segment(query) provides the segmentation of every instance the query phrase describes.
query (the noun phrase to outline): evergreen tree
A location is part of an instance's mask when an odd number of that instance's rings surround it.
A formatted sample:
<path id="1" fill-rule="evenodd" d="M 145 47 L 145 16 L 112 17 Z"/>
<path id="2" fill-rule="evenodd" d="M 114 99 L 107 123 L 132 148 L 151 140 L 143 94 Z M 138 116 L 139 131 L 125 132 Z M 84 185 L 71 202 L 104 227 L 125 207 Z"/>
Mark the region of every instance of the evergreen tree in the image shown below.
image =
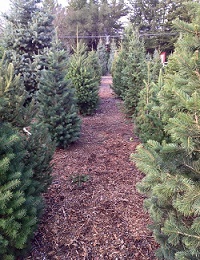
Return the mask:
<path id="1" fill-rule="evenodd" d="M 48 54 L 47 63 L 48 61 L 48 70 L 44 70 L 42 76 L 40 83 L 40 89 L 38 93 L 38 100 L 40 104 L 40 120 L 46 124 L 52 137 L 52 139 L 56 141 L 58 147 L 65 148 L 69 146 L 69 144 L 77 140 L 80 134 L 80 120 L 77 114 L 77 106 L 76 101 L 74 95 L 74 90 L 70 86 L 70 81 L 65 79 L 66 71 L 67 56 L 65 51 L 59 47 L 59 44 L 55 42 Z"/>
<path id="2" fill-rule="evenodd" d="M 127 89 L 128 91 L 128 87 L 127 80 L 128 82 L 128 77 L 124 77 L 124 72 L 127 66 L 127 61 L 129 52 L 128 50 L 130 41 L 131 42 L 133 34 L 133 28 L 130 26 L 128 26 L 125 31 L 124 37 L 120 47 L 114 58 L 112 69 L 112 73 L 113 81 L 112 88 L 117 96 L 123 99 L 124 101 L 126 94 Z"/>
<path id="3" fill-rule="evenodd" d="M 112 35 L 117 35 L 121 32 L 123 28 L 123 24 L 120 18 L 124 17 L 127 13 L 128 9 L 126 6 L 125 1 L 121 0 L 122 1 L 90 1 L 74 0 L 70 0 L 64 12 L 60 12 L 61 20 L 63 24 L 59 23 L 59 35 L 65 36 L 71 36 L 73 38 L 76 34 L 78 26 L 79 32 L 79 37 L 83 36 L 85 44 L 91 49 L 97 50 L 97 45 L 99 41 L 99 36 Z M 68 41 L 75 46 L 75 41 L 70 41 L 70 37 L 67 37 Z M 66 41 L 66 38 L 62 37 L 61 41 Z M 84 36 L 90 36 L 90 38 L 84 38 Z"/>
<path id="4" fill-rule="evenodd" d="M 199 243 L 200 237 L 199 221 L 200 217 L 199 204 L 200 199 L 199 194 L 199 172 L 200 158 L 199 149 L 200 145 L 199 130 L 200 103 L 199 80 L 200 60 L 199 53 L 200 39 L 199 41 L 200 23 L 200 7 L 199 3 L 190 3 L 187 6 L 193 15 L 193 20 L 190 24 L 177 19 L 175 24 L 182 34 L 175 47 L 175 52 L 170 59 L 163 86 L 158 96 L 162 113 L 162 120 L 165 125 L 165 130 L 169 136 L 168 140 L 159 143 L 155 141 L 149 140 L 146 145 L 140 145 L 137 149 L 138 152 L 132 156 L 139 169 L 147 175 L 138 186 L 139 190 L 147 195 L 145 202 L 145 206 L 148 210 L 153 220 L 152 228 L 154 235 L 160 246 L 157 254 L 160 259 L 192 259 L 196 260 L 200 258 L 200 247 Z"/>
<path id="5" fill-rule="evenodd" d="M 108 58 L 108 53 L 105 45 L 102 40 L 100 40 L 97 46 L 97 55 L 98 53 L 99 62 L 101 67 L 102 75 L 106 75 L 108 70 L 107 68 Z"/>
<path id="6" fill-rule="evenodd" d="M 99 84 L 100 85 L 101 78 L 101 74 L 102 70 L 101 69 L 101 65 L 99 60 L 98 55 L 96 51 L 89 51 L 88 54 L 88 66 L 89 66 L 93 67 L 95 75 L 94 76 L 94 77 Z"/>
<path id="7" fill-rule="evenodd" d="M 172 21 L 178 17 L 180 19 L 188 22 L 191 19 L 184 5 L 184 1 L 179 0 L 167 0 L 169 1 L 161 0 L 129 0 L 131 8 L 132 6 L 132 11 L 130 17 L 130 19 L 133 24 L 135 28 L 138 28 L 139 32 L 144 38 L 145 43 L 145 47 L 149 52 L 153 53 L 154 49 L 158 48 L 169 53 L 171 53 L 174 49 L 174 44 L 178 38 L 178 34 L 176 30 L 172 27 Z M 185 1 L 189 2 L 192 0 L 187 0 Z"/>
<path id="8" fill-rule="evenodd" d="M 162 66 L 159 53 L 156 50 L 152 59 L 148 59 L 146 63 L 148 70 L 148 76 L 147 81 L 144 81 L 144 88 L 140 91 L 138 104 L 136 109 L 137 109 L 135 120 L 135 131 L 143 143 L 149 140 L 149 139 L 159 141 L 163 140 L 164 136 L 164 127 L 161 120 L 161 111 L 159 102 L 158 97 L 159 92 L 163 86 L 163 71 L 160 66 Z M 159 72 L 160 69 L 160 74 Z"/>
<path id="9" fill-rule="evenodd" d="M 112 76 L 113 80 L 112 85 L 111 87 L 116 95 L 120 98 L 124 100 L 127 89 L 127 85 L 125 81 L 122 78 L 122 70 L 125 68 L 126 64 L 127 52 L 123 44 L 115 55 L 113 62 L 112 71 Z"/>
<path id="10" fill-rule="evenodd" d="M 69 62 L 69 66 L 67 74 L 67 78 L 71 80 L 72 84 L 72 87 L 75 88 L 75 95 L 77 99 L 78 109 L 79 107 L 79 112 L 84 115 L 90 115 L 94 113 L 98 105 L 99 98 L 98 94 L 99 88 L 99 79 L 95 78 L 96 74 L 96 72 L 94 68 L 91 64 L 90 56 L 87 54 L 85 45 L 77 44 L 77 48 L 74 53 L 71 57 Z"/>
<path id="11" fill-rule="evenodd" d="M 25 107 L 23 106 L 26 95 L 25 89 L 19 76 L 14 76 L 13 64 L 6 65 L 3 61 L 0 67 L 0 157 L 0 193 L 1 197 L 0 210 L 1 219 L 0 220 L 0 259 L 16 259 L 17 256 L 22 256 L 30 242 L 37 225 L 39 216 L 40 216 L 44 207 L 43 201 L 41 193 L 45 191 L 51 179 L 50 175 L 51 171 L 51 165 L 50 163 L 54 149 L 48 134 L 45 129 L 38 126 L 35 130 L 31 124 L 32 116 L 32 112 L 31 103 Z M 26 137 L 23 130 L 26 130 L 30 135 Z M 25 127 L 29 126 L 29 132 Z"/>
<path id="12" fill-rule="evenodd" d="M 108 73 L 110 73 L 111 75 L 112 71 L 112 66 L 114 61 L 115 55 L 117 51 L 117 46 L 115 41 L 113 39 L 110 46 L 110 49 L 108 61 L 107 65 Z"/>
<path id="13" fill-rule="evenodd" d="M 24 103 L 28 95 L 21 80 L 19 75 L 14 77 L 14 67 L 12 63 L 8 64 L 2 59 L 0 63 L 0 122 L 9 122 L 14 126 L 22 129 L 24 127 L 30 125 L 32 119 L 35 114 L 35 110 L 33 109 L 34 105 L 34 100 L 30 103 L 25 108 Z"/>
<path id="14" fill-rule="evenodd" d="M 26 155 L 23 145 L 23 140 L 12 128 L 12 127 L 4 123 L 1 123 L 0 132 L 0 193 L 1 197 L 0 210 L 0 255 L 1 259 L 16 259 L 16 257 L 22 254 L 25 247 L 27 247 L 27 242 L 31 238 L 36 227 L 37 219 L 37 213 L 34 204 L 40 204 L 41 198 L 32 196 L 31 191 L 31 183 L 32 171 L 31 166 L 26 166 L 23 162 Z"/>
<path id="15" fill-rule="evenodd" d="M 7 16 L 5 14 L 6 22 L 6 27 L 4 31 L 4 45 L 7 52 L 7 57 L 8 61 L 13 63 L 15 70 L 15 75 L 21 75 L 23 81 L 26 89 L 31 95 L 36 92 L 38 88 L 38 84 L 40 76 L 40 70 L 45 66 L 45 62 L 44 57 L 42 57 L 44 49 L 51 46 L 51 42 L 53 31 L 53 24 L 52 26 L 53 17 L 49 14 L 47 6 L 39 7 L 40 0 L 18 0 L 16 1 L 11 1 L 11 9 Z"/>
<path id="16" fill-rule="evenodd" d="M 122 79 L 126 84 L 126 86 L 127 90 L 126 90 L 124 99 L 125 113 L 130 116 L 132 116 L 136 113 L 136 109 L 139 97 L 139 93 L 140 91 L 144 86 L 144 80 L 147 80 L 147 74 L 146 59 L 146 55 L 144 47 L 144 43 L 139 37 L 138 32 L 134 30 L 130 27 L 128 32 L 130 35 L 128 39 L 127 51 L 126 64 L 122 71 Z"/>

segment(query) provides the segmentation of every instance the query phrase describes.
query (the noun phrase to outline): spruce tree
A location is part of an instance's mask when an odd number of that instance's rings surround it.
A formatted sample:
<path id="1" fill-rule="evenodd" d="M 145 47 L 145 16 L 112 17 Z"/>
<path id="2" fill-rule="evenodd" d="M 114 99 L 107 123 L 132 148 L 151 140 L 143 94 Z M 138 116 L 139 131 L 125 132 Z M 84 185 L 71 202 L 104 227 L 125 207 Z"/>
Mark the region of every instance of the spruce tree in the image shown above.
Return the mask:
<path id="1" fill-rule="evenodd" d="M 40 107 L 40 121 L 44 122 L 47 126 L 51 134 L 52 138 L 56 143 L 58 147 L 65 148 L 69 146 L 69 144 L 75 141 L 79 138 L 80 132 L 80 120 L 77 114 L 78 110 L 76 100 L 74 94 L 74 90 L 71 88 L 70 83 L 65 77 L 66 73 L 67 62 L 67 56 L 65 51 L 60 48 L 59 44 L 55 42 L 52 48 L 49 50 L 47 59 L 48 65 L 48 70 L 43 70 L 42 77 L 40 83 L 40 88 L 38 94 L 38 99 Z"/>
<path id="2" fill-rule="evenodd" d="M 77 99 L 77 102 L 80 114 L 85 115 L 90 115 L 94 113 L 97 108 L 99 100 L 98 92 L 99 90 L 99 80 L 98 76 L 96 79 L 96 72 L 86 51 L 85 45 L 78 43 L 77 48 L 72 56 L 71 56 L 69 61 L 69 65 L 66 77 L 71 80 L 72 84 L 72 88 L 76 89 L 75 90 L 75 95 Z"/>
<path id="3" fill-rule="evenodd" d="M 175 24 L 177 28 L 182 34 L 175 47 L 175 52 L 170 59 L 165 78 L 163 87 L 158 95 L 162 114 L 162 120 L 165 125 L 165 130 L 169 136 L 169 140 L 160 142 L 149 140 L 147 144 L 138 146 L 137 151 L 132 157 L 139 169 L 143 171 L 146 175 L 138 187 L 140 191 L 146 194 L 145 206 L 149 212 L 153 221 L 151 228 L 157 241 L 160 245 L 157 255 L 161 259 L 171 259 L 182 260 L 180 259 L 196 260 L 200 258 L 200 227 L 199 222 L 200 218 L 199 203 L 200 199 L 199 192 L 200 187 L 199 182 L 199 174 L 200 158 L 199 149 L 200 145 L 199 130 L 200 103 L 199 80 L 200 61 L 199 52 L 200 41 L 199 37 L 200 31 L 200 7 L 199 3 L 191 3 L 186 6 L 193 15 L 193 20 L 190 24 L 177 20 Z"/>

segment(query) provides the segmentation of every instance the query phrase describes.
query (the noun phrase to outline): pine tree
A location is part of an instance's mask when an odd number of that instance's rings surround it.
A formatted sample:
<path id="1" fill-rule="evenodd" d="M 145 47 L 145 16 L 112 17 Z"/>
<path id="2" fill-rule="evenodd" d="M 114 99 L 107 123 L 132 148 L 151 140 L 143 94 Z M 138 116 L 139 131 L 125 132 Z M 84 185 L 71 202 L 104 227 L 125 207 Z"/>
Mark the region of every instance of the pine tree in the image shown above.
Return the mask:
<path id="1" fill-rule="evenodd" d="M 191 3 L 186 6 L 193 15 L 193 20 L 190 24 L 177 20 L 175 24 L 182 34 L 175 47 L 175 52 L 170 59 L 163 86 L 158 96 L 162 113 L 162 120 L 165 125 L 165 130 L 169 136 L 168 141 L 164 140 L 159 143 L 155 141 L 149 140 L 147 144 L 138 146 L 137 151 L 132 157 L 139 169 L 143 171 L 146 175 L 138 187 L 140 191 L 146 194 L 145 206 L 151 215 L 153 222 L 151 228 L 157 241 L 160 245 L 157 255 L 161 259 L 173 259 L 178 260 L 185 259 L 192 259 L 196 260 L 200 258 L 200 235 L 199 222 L 200 218 L 199 203 L 200 199 L 199 192 L 200 187 L 199 182 L 200 157 L 199 150 L 200 145 L 199 130 L 200 102 L 199 79 L 200 62 L 199 51 L 200 41 L 199 37 L 200 31 L 199 23 L 200 11 L 200 7 L 199 3 Z"/>
<path id="2" fill-rule="evenodd" d="M 72 86 L 75 90 L 75 95 L 77 99 L 78 109 L 79 107 L 79 112 L 84 115 L 90 115 L 94 113 L 97 108 L 99 100 L 98 92 L 99 90 L 99 78 L 96 78 L 96 72 L 93 66 L 91 66 L 90 55 L 89 57 L 86 51 L 85 45 L 78 44 L 76 49 L 74 53 L 71 57 L 69 61 L 69 67 L 67 73 L 67 78 L 71 80 L 72 84 Z"/>
<path id="3" fill-rule="evenodd" d="M 77 107 L 76 100 L 74 94 L 74 90 L 71 88 L 69 80 L 65 79 L 66 71 L 67 56 L 65 51 L 59 47 L 59 44 L 55 42 L 53 46 L 49 51 L 47 60 L 48 64 L 48 70 L 44 70 L 40 83 L 40 88 L 38 94 L 38 100 L 40 104 L 40 120 L 46 124 L 51 134 L 52 138 L 56 143 L 58 147 L 65 148 L 69 146 L 69 144 L 75 141 L 79 138 L 80 132 L 80 120 L 77 114 Z"/>
<path id="4" fill-rule="evenodd" d="M 4 39 L 3 39 L 5 50 L 7 50 L 7 57 L 8 61 L 13 63 L 15 70 L 15 75 L 21 75 L 22 80 L 24 83 L 26 89 L 30 95 L 34 94 L 37 91 L 40 74 L 41 69 L 45 66 L 44 49 L 51 46 L 51 41 L 53 33 L 53 18 L 48 11 L 48 6 L 42 6 L 44 7 L 39 6 L 40 0 L 18 0 L 16 1 L 11 1 L 11 11 L 5 16 L 6 20 L 6 26 L 4 32 Z"/>

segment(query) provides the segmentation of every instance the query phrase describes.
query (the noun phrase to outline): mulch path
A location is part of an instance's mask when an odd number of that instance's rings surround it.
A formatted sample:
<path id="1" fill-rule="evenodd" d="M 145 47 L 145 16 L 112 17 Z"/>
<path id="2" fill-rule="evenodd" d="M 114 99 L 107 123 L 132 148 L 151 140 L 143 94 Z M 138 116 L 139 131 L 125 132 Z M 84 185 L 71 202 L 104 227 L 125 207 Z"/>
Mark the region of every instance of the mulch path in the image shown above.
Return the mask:
<path id="1" fill-rule="evenodd" d="M 133 125 L 129 120 L 124 117 L 122 110 L 122 102 L 115 97 L 110 87 L 112 80 L 111 76 L 104 76 L 102 80 L 99 93 L 100 97 L 100 105 L 95 115 L 82 118 L 82 133 L 80 139 L 67 150 L 58 149 L 54 156 L 53 182 L 45 196 L 47 206 L 34 240 L 32 246 L 32 251 L 27 259 L 70 260 L 102 260 L 106 259 L 113 260 L 125 259 L 136 260 L 155 260 L 154 251 L 157 247 L 151 233 L 146 226 L 150 222 L 148 215 L 143 209 L 143 201 L 144 197 L 136 191 L 136 183 L 142 179 L 143 175 L 138 171 L 130 160 L 130 154 L 134 152 L 139 140 L 133 134 Z"/>

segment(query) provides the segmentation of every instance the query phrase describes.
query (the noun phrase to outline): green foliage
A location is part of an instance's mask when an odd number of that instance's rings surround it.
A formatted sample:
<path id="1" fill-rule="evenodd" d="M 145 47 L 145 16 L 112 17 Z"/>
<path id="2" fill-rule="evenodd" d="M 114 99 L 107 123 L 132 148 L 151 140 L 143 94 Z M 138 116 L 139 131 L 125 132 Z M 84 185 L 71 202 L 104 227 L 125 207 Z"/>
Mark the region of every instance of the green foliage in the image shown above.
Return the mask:
<path id="1" fill-rule="evenodd" d="M 37 219 L 37 212 L 36 207 L 41 204 L 41 197 L 33 196 L 33 190 L 31 178 L 33 174 L 31 166 L 24 163 L 24 160 L 26 156 L 26 151 L 24 148 L 24 139 L 15 131 L 13 131 L 12 127 L 6 124 L 1 123 L 0 130 L 0 195 L 1 199 L 0 208 L 0 213 L 1 217 L 0 222 L 0 253 L 1 259 L 14 259 L 18 256 L 23 254 L 23 252 L 30 240 L 36 227 Z"/>
<path id="2" fill-rule="evenodd" d="M 108 71 L 108 73 L 112 74 L 110 73 L 112 73 L 112 69 L 115 57 L 115 55 L 117 51 L 117 46 L 114 40 L 112 40 L 110 47 L 110 49 L 108 61 L 107 65 Z"/>
<path id="3" fill-rule="evenodd" d="M 154 58 L 147 61 L 148 73 L 148 80 L 143 82 L 145 86 L 140 92 L 139 97 L 139 101 L 137 107 L 137 111 L 135 119 L 135 131 L 143 143 L 147 142 L 149 139 L 159 141 L 163 140 L 165 135 L 164 131 L 164 127 L 161 118 L 162 116 L 158 96 L 159 92 L 163 86 L 163 72 L 161 68 L 162 65 L 160 59 L 159 53 L 155 53 Z M 160 76 L 159 73 L 159 68 L 160 70 Z"/>
<path id="4" fill-rule="evenodd" d="M 69 45 L 75 46 L 75 41 L 70 38 L 66 40 L 67 39 L 62 36 L 66 36 L 66 31 L 68 36 L 74 37 L 77 33 L 77 26 L 79 31 L 79 36 L 92 36 L 88 39 L 84 39 L 84 43 L 91 49 L 97 50 L 97 45 L 99 41 L 99 36 L 112 35 L 117 35 L 121 32 L 123 28 L 123 24 L 120 18 L 124 17 L 127 13 L 128 9 L 124 1 L 103 1 L 105 0 L 97 1 L 90 1 L 74 0 L 69 2 L 69 3 L 65 10 L 62 10 L 57 14 L 60 18 L 57 23 L 59 36 L 63 42 L 67 41 Z"/>
<path id="5" fill-rule="evenodd" d="M 144 172 L 146 176 L 138 186 L 139 191 L 146 195 L 145 206 L 151 216 L 153 223 L 150 227 L 153 231 L 155 237 L 160 246 L 157 254 L 160 259 L 191 259 L 198 260 L 200 257 L 200 232 L 199 225 L 200 213 L 199 209 L 200 197 L 199 191 L 200 187 L 199 183 L 200 177 L 200 140 L 199 136 L 200 98 L 199 86 L 200 82 L 199 71 L 200 67 L 199 46 L 199 34 L 200 30 L 199 23 L 200 5 L 196 3 L 192 3 L 187 7 L 195 11 L 192 23 L 187 23 L 177 20 L 176 25 L 182 34 L 175 47 L 175 51 L 169 61 L 167 68 L 163 86 L 158 94 L 158 98 L 161 114 L 161 120 L 164 126 L 165 131 L 170 137 L 166 140 L 163 139 L 159 142 L 150 140 L 144 145 L 137 146 L 137 153 L 131 156 L 140 170 Z"/>
<path id="6" fill-rule="evenodd" d="M 87 61 L 89 65 L 89 66 L 93 67 L 95 75 L 94 74 L 94 78 L 99 82 L 100 85 L 101 77 L 101 73 L 102 71 L 100 62 L 98 56 L 97 52 L 93 51 L 89 51 L 88 54 L 88 61 Z"/>
<path id="7" fill-rule="evenodd" d="M 38 99 L 40 107 L 40 119 L 48 128 L 53 140 L 55 140 L 58 147 L 65 148 L 78 139 L 80 134 L 80 120 L 77 114 L 77 109 L 76 100 L 74 96 L 74 90 L 70 86 L 70 81 L 65 79 L 67 63 L 67 59 L 66 52 L 59 47 L 60 44 L 54 43 L 53 47 L 49 50 L 47 59 L 48 65 L 48 70 L 44 70 L 42 76 L 40 83 L 40 88 L 38 94 Z"/>
<path id="8" fill-rule="evenodd" d="M 99 60 L 99 61 L 101 68 L 102 75 L 106 75 L 108 71 L 107 67 L 108 59 L 108 52 L 107 52 L 105 44 L 101 41 L 103 40 L 100 40 L 97 46 L 97 52 Z"/>
<path id="9" fill-rule="evenodd" d="M 88 181 L 89 180 L 89 176 L 85 174 L 76 174 L 74 177 L 73 175 L 71 179 L 72 183 L 72 184 L 77 185 L 79 187 L 81 187 L 83 184 L 84 183 Z"/>
<path id="10" fill-rule="evenodd" d="M 36 104 L 32 98 L 31 102 L 25 103 L 29 95 L 25 88 L 24 81 L 26 82 L 25 76 L 17 75 L 18 68 L 16 64 L 20 65 L 22 70 L 26 70 L 23 59 L 26 57 L 17 53 L 13 50 L 7 51 L 0 64 L 0 191 L 1 195 L 0 212 L 1 217 L 0 222 L 0 259 L 17 259 L 23 256 L 29 245 L 36 229 L 39 218 L 41 216 L 44 206 L 42 194 L 47 188 L 51 181 L 51 173 L 52 167 L 51 162 L 55 147 L 46 128 L 43 124 L 38 124 L 34 118 L 37 111 Z M 22 9 L 16 9 L 17 15 L 22 11 L 24 18 L 28 18 L 29 14 L 29 6 L 26 14 Z M 13 59 L 15 63 L 8 63 Z M 21 44 L 22 50 L 25 45 Z"/>
<path id="11" fill-rule="evenodd" d="M 71 57 L 69 63 L 69 67 L 67 73 L 67 78 L 71 80 L 72 84 L 72 86 L 75 90 L 75 95 L 77 99 L 78 109 L 79 107 L 79 112 L 84 115 L 90 115 L 94 113 L 98 105 L 99 98 L 98 96 L 99 84 L 99 80 L 98 76 L 96 79 L 96 71 L 93 66 L 90 65 L 92 64 L 91 57 L 87 54 L 86 50 L 85 45 L 82 45 L 78 44 L 77 48 L 74 53 Z"/>
<path id="12" fill-rule="evenodd" d="M 125 48 L 122 46 L 116 53 L 114 57 L 112 68 L 112 74 L 113 82 L 111 86 L 111 87 L 116 95 L 122 99 L 124 99 L 127 88 L 126 82 L 122 79 L 122 70 L 125 68 L 126 64 L 127 53 Z"/>
<path id="13" fill-rule="evenodd" d="M 24 86 L 20 79 L 20 76 L 14 76 L 14 67 L 12 63 L 8 64 L 2 59 L 0 63 L 0 122 L 9 122 L 17 127 L 24 127 L 29 125 L 35 113 L 34 109 L 33 111 L 34 100 L 25 107 L 24 104 L 27 97 L 28 96 Z"/>
<path id="14" fill-rule="evenodd" d="M 146 54 L 145 55 L 144 43 L 140 40 L 138 32 L 134 30 L 132 26 L 128 26 L 125 32 L 125 37 L 123 41 L 121 49 L 115 59 L 113 63 L 112 76 L 113 74 L 113 83 L 112 88 L 116 94 L 124 100 L 124 106 L 126 115 L 132 116 L 136 113 L 136 109 L 139 97 L 139 91 L 143 88 L 144 84 L 143 80 L 147 79 Z"/>
<path id="15" fill-rule="evenodd" d="M 3 40 L 4 46 L 7 54 L 6 57 L 7 61 L 13 63 L 15 71 L 15 75 L 20 75 L 25 86 L 25 88 L 29 93 L 31 95 L 36 92 L 38 88 L 38 84 L 40 76 L 40 71 L 45 65 L 45 60 L 44 49 L 51 46 L 51 42 L 53 31 L 53 24 L 52 26 L 53 17 L 49 13 L 47 8 L 37 5 L 42 1 L 26 0 L 11 1 L 11 10 L 6 16 L 5 14 L 6 21 Z"/>
<path id="16" fill-rule="evenodd" d="M 140 91 L 144 86 L 144 80 L 147 80 L 147 69 L 145 61 L 146 61 L 146 57 L 143 40 L 142 42 L 140 38 L 137 31 L 134 31 L 131 27 L 127 30 L 131 30 L 127 33 L 129 34 L 127 48 L 126 66 L 123 68 L 122 73 L 122 79 L 126 84 L 127 88 L 124 99 L 125 110 L 126 114 L 132 116 L 136 113 L 136 109 L 139 97 L 139 93 Z"/>
<path id="17" fill-rule="evenodd" d="M 167 0 L 169 1 L 161 0 L 146 0 L 144 5 L 144 0 L 129 0 L 131 8 L 132 6 L 132 11 L 130 17 L 131 22 L 133 23 L 134 27 L 139 29 L 140 34 L 143 35 L 145 43 L 145 48 L 152 53 L 156 48 L 169 53 L 174 50 L 174 44 L 178 37 L 178 33 L 173 26 L 172 21 L 178 17 L 182 20 L 187 22 L 191 19 L 187 9 L 184 4 L 184 2 L 191 2 L 191 0 L 182 1 L 180 0 Z M 151 33 L 151 37 L 147 36 Z"/>

